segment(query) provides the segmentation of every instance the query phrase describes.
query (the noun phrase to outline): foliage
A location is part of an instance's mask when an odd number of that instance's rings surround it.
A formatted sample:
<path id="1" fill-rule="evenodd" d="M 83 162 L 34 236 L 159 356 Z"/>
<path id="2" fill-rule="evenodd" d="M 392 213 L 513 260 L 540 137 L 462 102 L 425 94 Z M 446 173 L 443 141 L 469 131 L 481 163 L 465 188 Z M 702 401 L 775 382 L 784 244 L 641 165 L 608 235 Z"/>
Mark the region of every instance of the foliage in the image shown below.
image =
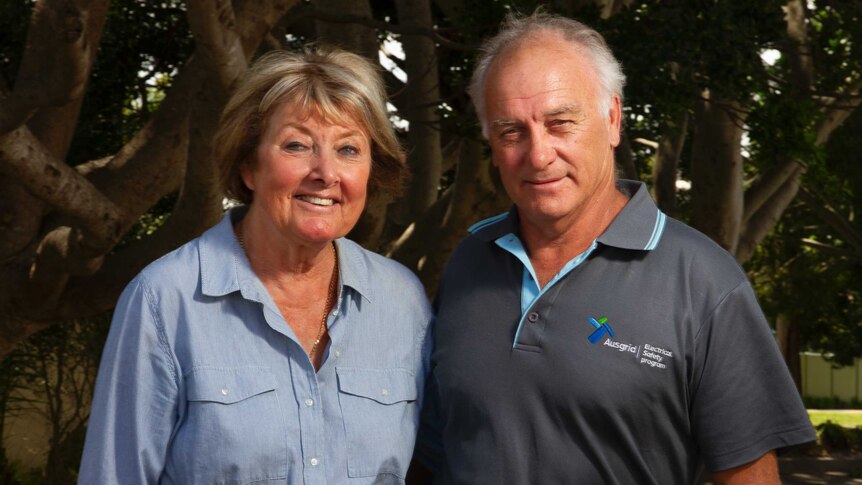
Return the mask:
<path id="1" fill-rule="evenodd" d="M 15 368 L 5 370 L 22 383 L 16 393 L 19 412 L 39 416 L 50 426 L 46 472 L 47 483 L 68 483 L 76 471 L 82 450 L 85 426 L 99 362 L 109 323 L 109 315 L 103 315 L 97 318 L 67 322 L 61 325 L 52 326 L 30 338 L 10 355 L 9 361 L 16 363 Z"/>
<path id="2" fill-rule="evenodd" d="M 805 244 L 804 240 L 815 241 L 850 252 L 854 249 L 844 238 L 823 222 L 823 218 L 806 203 L 797 203 L 789 208 L 787 216 L 778 223 L 772 233 L 759 248 L 748 267 L 766 314 L 786 313 L 799 322 L 802 349 L 822 353 L 839 365 L 850 365 L 855 357 L 862 355 L 862 265 L 859 260 L 815 249 Z M 862 140 L 856 135 L 862 127 L 862 116 L 857 112 L 833 137 L 822 152 L 822 159 L 814 159 L 805 181 L 816 193 L 821 194 L 840 212 L 848 215 L 848 223 L 862 231 L 862 226 L 854 216 L 862 201 L 862 174 L 859 167 L 857 154 L 862 150 Z"/>
<path id="3" fill-rule="evenodd" d="M 830 420 L 816 426 L 818 441 L 820 445 L 829 450 L 857 451 L 862 449 L 862 426 L 858 426 L 854 428 L 846 428 Z"/>
<path id="4" fill-rule="evenodd" d="M 172 78 L 191 53 L 193 45 L 182 1 L 176 0 L 158 2 L 135 0 L 111 3 L 101 45 L 81 113 L 81 117 L 68 158 L 73 165 L 113 154 L 138 131 L 149 118 L 171 84 Z"/>
<path id="5" fill-rule="evenodd" d="M 730 0 L 635 0 L 607 19 L 591 2 L 467 0 L 460 2 L 431 2 L 435 32 L 464 48 L 437 48 L 440 99 L 435 102 L 443 147 L 452 141 L 480 139 L 476 118 L 466 92 L 478 46 L 510 11 L 531 12 L 540 4 L 598 28 L 621 60 L 628 79 L 624 103 L 628 139 L 661 140 L 665 129 L 685 114 L 693 120 L 704 89 L 739 103 L 747 134 L 745 173 L 748 185 L 787 158 L 798 160 L 808 168 L 802 184 L 824 204 L 829 204 L 856 232 L 862 232 L 856 214 L 862 199 L 862 137 L 862 114 L 857 110 L 825 145 L 818 143 L 815 128 L 823 119 L 823 107 L 862 72 L 862 20 L 858 2 L 823 0 L 809 3 L 814 70 L 813 93 L 794 85 L 781 0 L 742 2 Z M 114 155 L 151 119 L 196 49 L 182 0 L 111 2 L 105 29 L 66 163 L 72 166 Z M 825 223 L 817 208 L 798 199 L 791 204 L 746 266 L 768 318 L 783 312 L 799 323 L 802 349 L 831 353 L 836 364 L 847 363 L 862 353 L 862 262 L 846 255 L 854 250 L 850 240 Z M 81 415 L 70 421 L 59 409 L 68 409 L 68 392 L 55 379 L 81 368 L 88 379 L 98 356 L 106 316 L 93 325 L 82 321 L 59 324 L 37 335 L 4 360 L 0 372 L 0 419 L 21 407 L 48 404 L 46 419 L 56 425 L 52 445 L 57 467 L 72 468 L 61 455 L 74 456 Z M 32 0 L 6 1 L 0 11 L 0 88 L 13 86 L 23 52 Z M 165 225 L 181 196 L 162 192 L 113 249 L 114 254 L 151 236 Z M 652 177 L 654 149 L 642 144 L 633 144 L 635 164 L 643 180 Z M 397 8 L 391 0 L 370 1 L 374 22 L 390 22 L 397 31 Z M 305 17 L 283 46 L 294 49 L 303 40 L 314 40 L 314 18 Z M 694 195 L 689 190 L 676 192 L 682 220 L 688 220 Z M 688 180 L 695 161 L 684 149 L 679 167 L 679 179 Z M 458 166 L 452 166 L 436 184 L 441 194 L 454 184 Z M 395 104 L 403 100 L 404 84 L 389 77 L 389 90 Z M 21 399 L 20 386 L 28 385 L 41 393 L 30 401 Z M 762 53 L 779 49 L 783 54 L 772 66 L 764 62 Z M 377 29 L 377 38 L 405 39 L 403 34 Z M 843 254 L 814 248 L 811 241 L 840 250 Z M 696 128 L 693 121 L 684 145 L 689 148 Z M 380 248 L 402 236 L 393 230 Z M 277 26 L 281 33 L 293 26 L 288 19 Z M 64 384 L 86 387 L 90 383 L 71 380 Z M 824 427 L 827 440 L 841 440 Z M 487 214 L 470 214 L 475 221 Z M 5 458 L 0 452 L 0 470 Z"/>

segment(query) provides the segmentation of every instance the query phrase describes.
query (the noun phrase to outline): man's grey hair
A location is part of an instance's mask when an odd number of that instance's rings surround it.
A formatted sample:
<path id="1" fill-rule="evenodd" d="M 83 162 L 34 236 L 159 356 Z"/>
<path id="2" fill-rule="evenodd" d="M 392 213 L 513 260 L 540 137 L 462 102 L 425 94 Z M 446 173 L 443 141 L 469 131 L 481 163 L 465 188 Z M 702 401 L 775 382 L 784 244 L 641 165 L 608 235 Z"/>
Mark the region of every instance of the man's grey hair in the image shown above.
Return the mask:
<path id="1" fill-rule="evenodd" d="M 513 13 L 508 15 L 502 24 L 500 31 L 493 37 L 485 41 L 481 47 L 468 90 L 480 120 L 483 134 L 487 137 L 487 122 L 485 115 L 484 85 L 488 69 L 498 56 L 510 47 L 514 46 L 538 34 L 547 33 L 557 34 L 565 40 L 580 48 L 591 61 L 599 79 L 599 84 L 605 95 L 600 97 L 598 109 L 602 116 L 606 116 L 611 106 L 612 98 L 615 94 L 622 102 L 625 77 L 622 71 L 622 66 L 614 56 L 601 34 L 577 20 L 538 11 L 529 16 L 525 16 Z"/>

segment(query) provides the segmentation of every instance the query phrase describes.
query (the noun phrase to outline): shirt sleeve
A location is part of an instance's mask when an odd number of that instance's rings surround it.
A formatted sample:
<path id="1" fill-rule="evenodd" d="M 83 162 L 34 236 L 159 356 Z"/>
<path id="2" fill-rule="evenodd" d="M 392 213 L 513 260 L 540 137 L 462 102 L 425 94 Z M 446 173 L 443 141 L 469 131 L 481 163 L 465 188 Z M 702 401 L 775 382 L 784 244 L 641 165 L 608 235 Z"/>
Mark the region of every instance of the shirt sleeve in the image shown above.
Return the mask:
<path id="1" fill-rule="evenodd" d="M 437 389 L 436 380 L 432 371 L 426 382 L 424 402 L 421 413 L 416 446 L 414 452 L 414 459 L 420 463 L 435 475 L 439 475 L 443 464 L 443 458 L 441 423 L 439 412 L 439 396 Z"/>
<path id="2" fill-rule="evenodd" d="M 717 471 L 733 468 L 750 462 L 770 451 L 812 441 L 816 438 L 813 428 L 766 320 L 761 311 L 750 285 L 744 282 L 731 291 L 717 306 L 696 337 L 691 390 L 691 417 L 692 431 L 701 450 L 708 470 Z"/>
<path id="3" fill-rule="evenodd" d="M 423 352 L 423 363 L 427 375 L 424 381 L 424 393 L 416 442 L 413 458 L 430 471 L 436 475 L 441 471 L 443 458 L 441 423 L 439 415 L 439 394 L 433 369 L 432 352 L 436 329 L 436 317 L 432 317 L 427 334 Z"/>
<path id="4" fill-rule="evenodd" d="M 128 286 L 118 302 L 100 364 L 79 476 L 79 484 L 157 484 L 163 471 L 169 442 L 177 419 L 178 383 L 175 360 L 168 347 L 166 337 L 150 290 L 139 277 Z"/>

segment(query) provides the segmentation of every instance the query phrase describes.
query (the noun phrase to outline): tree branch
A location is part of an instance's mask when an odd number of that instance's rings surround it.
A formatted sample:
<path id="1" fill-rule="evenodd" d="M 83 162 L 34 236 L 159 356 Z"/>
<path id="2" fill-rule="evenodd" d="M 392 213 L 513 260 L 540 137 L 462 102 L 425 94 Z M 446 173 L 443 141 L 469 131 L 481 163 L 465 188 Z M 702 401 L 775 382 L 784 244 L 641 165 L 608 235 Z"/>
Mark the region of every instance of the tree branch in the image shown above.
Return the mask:
<path id="1" fill-rule="evenodd" d="M 455 42 L 442 36 L 432 28 L 397 25 L 367 17 L 342 13 L 324 9 L 317 8 L 311 5 L 298 8 L 292 23 L 298 22 L 306 18 L 311 18 L 327 22 L 360 24 L 383 31 L 407 35 L 422 35 L 430 38 L 442 47 L 453 50 L 462 51 L 474 51 L 476 47 Z"/>
<path id="2" fill-rule="evenodd" d="M 796 174 L 798 166 L 807 167 L 804 163 L 796 159 L 788 157 L 782 160 L 777 164 L 771 167 L 755 179 L 744 195 L 743 224 L 747 224 L 750 219 L 785 183 L 788 179 Z"/>
<path id="3" fill-rule="evenodd" d="M 37 235 L 45 204 L 20 185 L 12 176 L 6 176 L 1 169 L 0 172 L 5 176 L 0 177 L 0 261 L 5 261 L 10 257 L 26 248 Z"/>
<path id="4" fill-rule="evenodd" d="M 839 96 L 828 102 L 824 109 L 824 116 L 815 129 L 817 145 L 823 145 L 827 142 L 833 131 L 837 129 L 852 113 L 862 102 L 862 96 L 858 96 L 862 90 L 862 79 L 857 79 L 855 83 L 851 84 L 845 92 L 845 96 Z"/>
<path id="5" fill-rule="evenodd" d="M 237 78 L 247 69 L 248 65 L 238 33 L 232 5 L 230 0 L 187 0 L 188 21 L 196 42 L 198 53 L 211 61 L 217 72 L 222 86 L 226 90 L 230 90 Z"/>
<path id="6" fill-rule="evenodd" d="M 69 215 L 82 222 L 83 226 L 94 238 L 91 243 L 92 247 L 102 249 L 106 252 L 121 238 L 122 212 L 90 183 L 69 166 L 55 159 L 45 152 L 40 143 L 26 127 L 21 127 L 12 132 L 0 137 L 0 157 L 5 165 L 30 192 L 54 206 L 59 211 Z"/>
<path id="7" fill-rule="evenodd" d="M 40 0 L 34 6 L 24 52 L 14 89 L 5 99 L 0 99 L 0 134 L 7 133 L 22 125 L 38 108 L 46 106 L 60 106 L 71 100 L 82 97 L 90 70 L 92 55 L 92 45 L 88 40 L 88 29 L 95 26 L 88 24 L 88 17 L 92 14 L 96 17 L 106 9 L 106 2 L 87 2 Z M 101 23 L 97 21 L 96 29 L 101 33 Z"/>
<path id="8" fill-rule="evenodd" d="M 803 187 L 800 193 L 800 198 L 806 205 L 816 213 L 831 227 L 835 230 L 846 243 L 854 247 L 862 255 L 862 236 L 848 220 L 848 219 L 839 212 L 822 194 L 813 192 L 809 188 Z"/>
<path id="9" fill-rule="evenodd" d="M 31 70 L 22 65 L 21 73 L 16 81 L 16 90 L 22 82 L 33 89 L 57 90 L 55 102 L 42 105 L 26 124 L 31 132 L 54 158 L 65 161 L 79 116 L 89 75 L 93 66 L 103 30 L 108 8 L 108 0 L 47 0 L 45 4 L 50 4 L 63 15 L 61 31 L 47 32 L 47 38 L 38 40 L 38 58 L 32 60 L 38 67 Z M 78 49 L 71 46 L 57 45 L 60 50 L 70 50 L 56 61 L 52 43 L 70 41 L 75 38 L 74 44 L 82 47 Z M 65 91 L 49 86 L 59 80 L 51 76 L 58 76 L 60 83 L 69 85 Z M 63 40 L 55 37 L 61 33 L 67 36 Z M 62 81 L 64 76 L 75 78 L 70 81 Z M 44 65 L 58 62 L 57 67 Z"/>
<path id="10" fill-rule="evenodd" d="M 862 261 L 862 252 L 859 252 L 858 247 L 856 252 L 823 243 L 819 241 L 807 238 L 804 238 L 800 241 L 802 245 L 810 247 L 822 252 L 836 257 L 859 261 Z"/>
<path id="11" fill-rule="evenodd" d="M 797 164 L 793 172 L 781 186 L 778 190 L 773 193 L 749 219 L 747 224 L 743 227 L 736 250 L 734 254 L 737 260 L 742 264 L 749 260 L 760 243 L 772 229 L 799 191 L 800 179 L 805 170 L 804 166 Z"/>

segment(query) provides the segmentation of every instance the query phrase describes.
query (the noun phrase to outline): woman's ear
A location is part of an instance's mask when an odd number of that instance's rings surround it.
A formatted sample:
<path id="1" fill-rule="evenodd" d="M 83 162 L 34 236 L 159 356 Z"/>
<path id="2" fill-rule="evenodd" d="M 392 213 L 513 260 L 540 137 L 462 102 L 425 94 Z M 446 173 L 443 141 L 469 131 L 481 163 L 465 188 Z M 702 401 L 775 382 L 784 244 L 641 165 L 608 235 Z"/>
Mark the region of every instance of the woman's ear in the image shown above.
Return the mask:
<path id="1" fill-rule="evenodd" d="M 240 175 L 245 185 L 250 191 L 254 192 L 255 190 L 253 172 L 253 170 L 250 163 L 246 162 L 242 162 L 239 167 Z"/>

